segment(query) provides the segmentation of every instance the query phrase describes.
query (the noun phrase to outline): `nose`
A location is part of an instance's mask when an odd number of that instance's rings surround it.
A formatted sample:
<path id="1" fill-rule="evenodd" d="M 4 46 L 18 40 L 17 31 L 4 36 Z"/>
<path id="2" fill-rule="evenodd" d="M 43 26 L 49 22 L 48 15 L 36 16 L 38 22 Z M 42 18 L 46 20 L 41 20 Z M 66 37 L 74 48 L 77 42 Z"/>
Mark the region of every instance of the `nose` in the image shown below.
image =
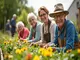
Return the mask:
<path id="1" fill-rule="evenodd" d="M 57 20 L 60 20 L 60 17 L 58 15 Z"/>
<path id="2" fill-rule="evenodd" d="M 44 17 L 45 16 L 41 16 L 42 20 Z"/>

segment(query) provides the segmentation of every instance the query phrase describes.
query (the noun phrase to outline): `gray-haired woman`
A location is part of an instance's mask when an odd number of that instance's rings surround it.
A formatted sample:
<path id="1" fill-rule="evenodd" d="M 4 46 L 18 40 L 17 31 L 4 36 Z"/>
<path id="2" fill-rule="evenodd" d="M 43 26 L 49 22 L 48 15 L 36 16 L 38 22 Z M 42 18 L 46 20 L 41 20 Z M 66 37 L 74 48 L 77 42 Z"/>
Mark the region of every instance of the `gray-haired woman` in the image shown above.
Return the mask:
<path id="1" fill-rule="evenodd" d="M 29 42 L 36 42 L 40 40 L 41 34 L 41 27 L 42 23 L 37 20 L 37 16 L 33 13 L 32 12 L 28 14 L 27 19 L 31 26 L 29 37 L 28 41 L 29 39 Z"/>
<path id="2" fill-rule="evenodd" d="M 29 32 L 28 28 L 25 27 L 23 22 L 21 21 L 19 21 L 16 25 L 17 30 L 19 39 L 22 40 L 26 39 L 28 37 L 29 33 Z"/>

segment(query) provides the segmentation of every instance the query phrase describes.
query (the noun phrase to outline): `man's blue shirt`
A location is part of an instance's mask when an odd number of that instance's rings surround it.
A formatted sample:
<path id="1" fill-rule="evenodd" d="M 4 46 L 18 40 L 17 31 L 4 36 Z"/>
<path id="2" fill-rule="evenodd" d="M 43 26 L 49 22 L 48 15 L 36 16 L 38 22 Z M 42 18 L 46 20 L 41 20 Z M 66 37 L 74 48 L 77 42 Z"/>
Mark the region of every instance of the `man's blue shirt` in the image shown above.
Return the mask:
<path id="1" fill-rule="evenodd" d="M 65 27 L 66 32 L 65 30 L 66 33 L 66 37 L 65 35 L 66 39 L 66 44 L 63 48 L 67 49 L 65 50 L 70 49 L 74 49 L 74 43 L 77 42 L 78 42 L 78 34 L 74 25 L 70 20 L 65 20 L 65 25 L 64 23 Z M 55 35 L 56 33 L 56 39 L 55 37 L 54 44 L 57 44 L 55 45 L 59 46 L 58 41 L 58 37 L 62 40 L 64 39 L 64 29 L 60 30 L 59 29 L 57 26 L 56 30 Z M 58 31 L 59 31 L 62 33 L 58 36 L 58 35 Z M 64 27 L 63 26 L 63 28 L 64 28 Z"/>

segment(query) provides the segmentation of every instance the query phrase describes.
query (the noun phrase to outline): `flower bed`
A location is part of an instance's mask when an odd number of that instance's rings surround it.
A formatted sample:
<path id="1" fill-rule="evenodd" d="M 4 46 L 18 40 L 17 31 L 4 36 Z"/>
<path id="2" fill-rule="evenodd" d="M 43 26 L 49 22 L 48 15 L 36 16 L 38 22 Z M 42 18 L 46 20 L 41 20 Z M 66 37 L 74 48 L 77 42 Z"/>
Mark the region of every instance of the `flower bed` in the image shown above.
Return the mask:
<path id="1" fill-rule="evenodd" d="M 7 38 L 4 34 L 4 36 L 1 36 L 0 41 L 0 46 L 2 50 L 3 54 L 4 60 L 77 60 L 75 59 L 80 60 L 80 49 L 72 50 L 68 50 L 65 54 L 62 50 L 59 54 L 57 51 L 53 51 L 52 47 L 49 47 L 45 49 L 46 48 L 42 48 L 36 45 L 37 46 L 29 46 L 29 43 L 27 43 L 27 40 L 22 41 L 18 40 L 17 36 L 16 38 L 10 38 L 8 35 Z"/>

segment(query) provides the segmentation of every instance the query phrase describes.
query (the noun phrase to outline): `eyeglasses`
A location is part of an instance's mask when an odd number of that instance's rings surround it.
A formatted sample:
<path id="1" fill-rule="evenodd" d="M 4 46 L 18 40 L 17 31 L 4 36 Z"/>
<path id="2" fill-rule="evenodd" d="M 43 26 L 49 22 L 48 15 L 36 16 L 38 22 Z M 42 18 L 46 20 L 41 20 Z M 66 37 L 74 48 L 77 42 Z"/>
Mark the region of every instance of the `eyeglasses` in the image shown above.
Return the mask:
<path id="1" fill-rule="evenodd" d="M 56 18 L 60 17 L 60 18 L 64 16 L 64 14 L 57 14 L 59 15 L 55 15 L 54 18 Z"/>
<path id="2" fill-rule="evenodd" d="M 41 17 L 46 15 L 46 13 L 42 13 L 44 14 L 38 15 Z"/>

